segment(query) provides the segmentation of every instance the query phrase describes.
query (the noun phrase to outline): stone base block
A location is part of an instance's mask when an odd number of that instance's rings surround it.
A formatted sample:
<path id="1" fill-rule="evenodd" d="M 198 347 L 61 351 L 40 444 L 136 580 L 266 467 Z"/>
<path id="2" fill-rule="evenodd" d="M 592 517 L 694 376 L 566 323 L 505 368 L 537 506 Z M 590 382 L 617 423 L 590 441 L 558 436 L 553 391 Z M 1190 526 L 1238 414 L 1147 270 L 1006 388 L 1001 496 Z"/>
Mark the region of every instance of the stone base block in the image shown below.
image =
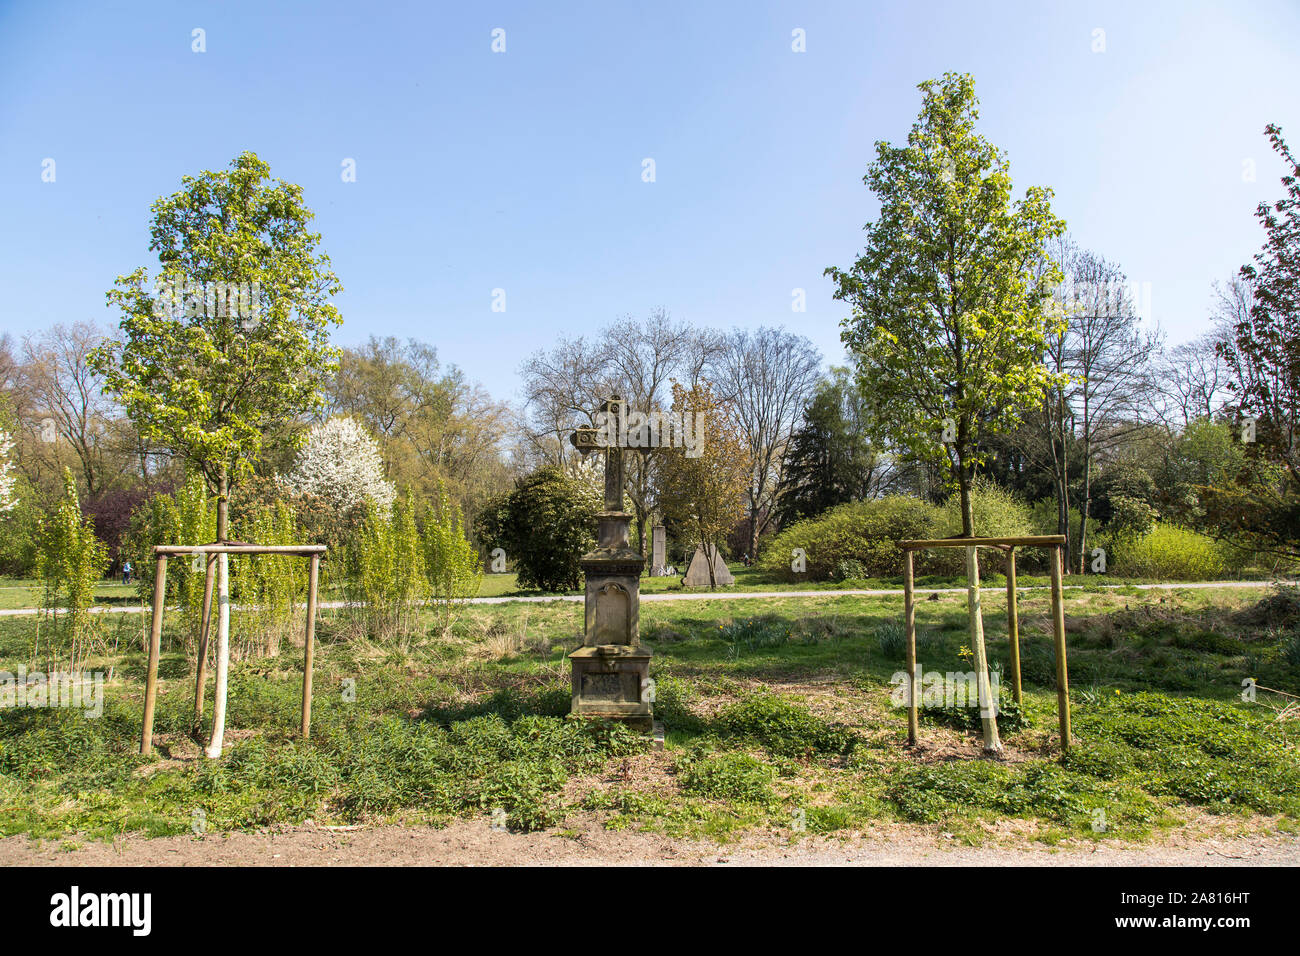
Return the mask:
<path id="1" fill-rule="evenodd" d="M 649 663 L 652 655 L 648 649 L 623 645 L 582 646 L 569 655 L 572 668 L 572 716 L 619 720 L 646 733 L 653 732 L 653 705 L 646 699 L 649 692 Z"/>

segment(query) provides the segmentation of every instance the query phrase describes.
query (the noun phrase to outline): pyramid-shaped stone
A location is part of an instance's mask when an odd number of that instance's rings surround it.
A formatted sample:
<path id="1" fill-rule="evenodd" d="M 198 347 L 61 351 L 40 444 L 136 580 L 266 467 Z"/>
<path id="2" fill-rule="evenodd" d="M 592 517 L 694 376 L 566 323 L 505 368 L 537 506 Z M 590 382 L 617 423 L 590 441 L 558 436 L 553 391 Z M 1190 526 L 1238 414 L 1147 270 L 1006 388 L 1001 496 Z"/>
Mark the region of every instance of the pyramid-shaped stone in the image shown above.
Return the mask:
<path id="1" fill-rule="evenodd" d="M 710 587 L 709 561 L 702 546 L 697 548 L 682 582 L 684 587 Z M 717 585 L 731 585 L 736 582 L 715 545 L 709 544 L 709 550 L 714 559 L 714 580 Z"/>

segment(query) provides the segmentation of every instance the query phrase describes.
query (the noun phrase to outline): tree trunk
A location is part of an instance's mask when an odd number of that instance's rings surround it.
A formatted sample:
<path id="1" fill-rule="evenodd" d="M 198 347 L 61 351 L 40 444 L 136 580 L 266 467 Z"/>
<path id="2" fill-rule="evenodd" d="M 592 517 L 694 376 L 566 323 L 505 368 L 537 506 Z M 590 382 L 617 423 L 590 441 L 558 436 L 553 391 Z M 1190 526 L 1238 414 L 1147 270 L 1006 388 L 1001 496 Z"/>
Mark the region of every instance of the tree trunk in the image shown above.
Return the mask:
<path id="1" fill-rule="evenodd" d="M 1087 566 L 1087 526 L 1090 514 L 1090 493 L 1091 459 L 1089 445 L 1085 437 L 1084 456 L 1083 495 L 1080 511 L 1079 536 L 1078 544 L 1079 552 L 1079 574 L 1085 574 Z"/>
<path id="2" fill-rule="evenodd" d="M 218 610 L 218 633 L 212 734 L 204 755 L 210 758 L 219 757 L 222 753 L 228 681 L 230 608 L 229 591 L 229 556 L 224 553 L 218 556 L 217 574 Z M 219 485 L 217 537 L 220 543 L 225 543 L 228 536 L 228 473 L 224 464 L 220 473 Z"/>
<path id="3" fill-rule="evenodd" d="M 717 551 L 716 546 L 711 549 L 706 537 L 701 533 L 702 550 L 705 557 L 709 572 L 710 586 L 711 591 L 716 590 L 716 584 L 715 567 Z"/>
<path id="4" fill-rule="evenodd" d="M 213 722 L 210 740 L 205 752 L 206 757 L 214 759 L 221 756 L 223 746 L 229 657 L 229 617 L 230 613 L 228 563 L 229 555 L 223 553 L 218 556 L 218 637 L 216 653 L 216 667 Z"/>
<path id="5" fill-rule="evenodd" d="M 996 720 L 996 704 L 992 694 L 982 622 L 977 548 L 968 546 L 965 550 L 968 582 L 968 602 L 969 630 L 977 682 L 977 691 L 985 753 L 997 753 L 1003 749 L 999 736 Z"/>
<path id="6" fill-rule="evenodd" d="M 966 550 L 966 570 L 968 582 L 968 627 L 976 674 L 978 704 L 980 711 L 985 753 L 995 753 L 1003 750 L 997 728 L 995 706 L 992 698 L 982 617 L 977 549 L 969 546 Z M 959 488 L 962 517 L 962 536 L 973 536 L 973 511 L 970 491 L 971 479 L 964 462 L 959 458 Z"/>
<path id="7" fill-rule="evenodd" d="M 752 559 L 756 556 L 757 550 L 758 531 L 757 516 L 757 505 L 755 500 L 751 496 L 751 507 L 748 556 Z"/>

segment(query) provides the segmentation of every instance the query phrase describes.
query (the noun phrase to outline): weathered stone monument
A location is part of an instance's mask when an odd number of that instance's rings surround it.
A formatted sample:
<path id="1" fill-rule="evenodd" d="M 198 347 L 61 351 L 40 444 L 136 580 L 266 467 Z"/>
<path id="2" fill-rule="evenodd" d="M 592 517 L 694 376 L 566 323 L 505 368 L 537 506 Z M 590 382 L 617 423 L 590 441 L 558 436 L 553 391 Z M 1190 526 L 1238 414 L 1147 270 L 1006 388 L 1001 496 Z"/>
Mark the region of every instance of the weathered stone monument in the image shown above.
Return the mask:
<path id="1" fill-rule="evenodd" d="M 708 553 L 701 547 L 696 548 L 682 582 L 684 587 L 709 587 L 711 582 L 709 564 L 711 558 L 713 563 L 713 583 L 724 586 L 734 584 L 735 580 L 725 561 L 714 544 L 709 544 Z"/>
<path id="2" fill-rule="evenodd" d="M 652 683 L 649 677 L 650 650 L 641 646 L 639 639 L 639 578 L 645 564 L 642 555 L 628 546 L 631 515 L 623 511 L 624 451 L 650 452 L 656 449 L 656 443 L 635 444 L 628 440 L 626 404 L 616 394 L 601 405 L 597 418 L 603 427 L 581 427 L 570 436 L 571 442 L 584 456 L 594 451 L 605 451 L 604 508 L 598 515 L 597 548 L 583 556 L 580 563 L 586 577 L 584 643 L 569 655 L 572 667 L 572 716 L 617 719 L 645 732 L 654 732 Z"/>
<path id="3" fill-rule="evenodd" d="M 652 530 L 652 555 L 650 575 L 655 577 L 667 575 L 666 560 L 666 528 L 662 525 L 655 525 Z"/>

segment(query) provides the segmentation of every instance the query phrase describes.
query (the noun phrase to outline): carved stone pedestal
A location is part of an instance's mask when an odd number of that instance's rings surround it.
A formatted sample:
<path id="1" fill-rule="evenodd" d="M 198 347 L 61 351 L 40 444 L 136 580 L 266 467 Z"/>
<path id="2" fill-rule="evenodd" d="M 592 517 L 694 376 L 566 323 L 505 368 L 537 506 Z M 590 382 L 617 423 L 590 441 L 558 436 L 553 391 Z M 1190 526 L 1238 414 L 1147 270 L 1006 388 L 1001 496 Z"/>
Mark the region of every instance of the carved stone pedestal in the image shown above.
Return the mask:
<path id="1" fill-rule="evenodd" d="M 607 511 L 599 514 L 598 546 L 580 561 L 586 578 L 585 599 L 585 621 L 583 645 L 569 655 L 572 667 L 572 714 L 577 717 L 615 718 L 648 733 L 654 726 L 648 667 L 653 653 L 639 644 L 639 579 L 645 560 L 629 546 L 630 515 L 620 511 Z"/>
<path id="2" fill-rule="evenodd" d="M 583 646 L 569 655 L 572 665 L 572 714 L 577 717 L 617 719 L 638 730 L 648 733 L 654 729 L 652 705 L 647 699 L 651 652 L 641 648 L 628 648 L 622 645 L 604 645 L 593 647 Z"/>

